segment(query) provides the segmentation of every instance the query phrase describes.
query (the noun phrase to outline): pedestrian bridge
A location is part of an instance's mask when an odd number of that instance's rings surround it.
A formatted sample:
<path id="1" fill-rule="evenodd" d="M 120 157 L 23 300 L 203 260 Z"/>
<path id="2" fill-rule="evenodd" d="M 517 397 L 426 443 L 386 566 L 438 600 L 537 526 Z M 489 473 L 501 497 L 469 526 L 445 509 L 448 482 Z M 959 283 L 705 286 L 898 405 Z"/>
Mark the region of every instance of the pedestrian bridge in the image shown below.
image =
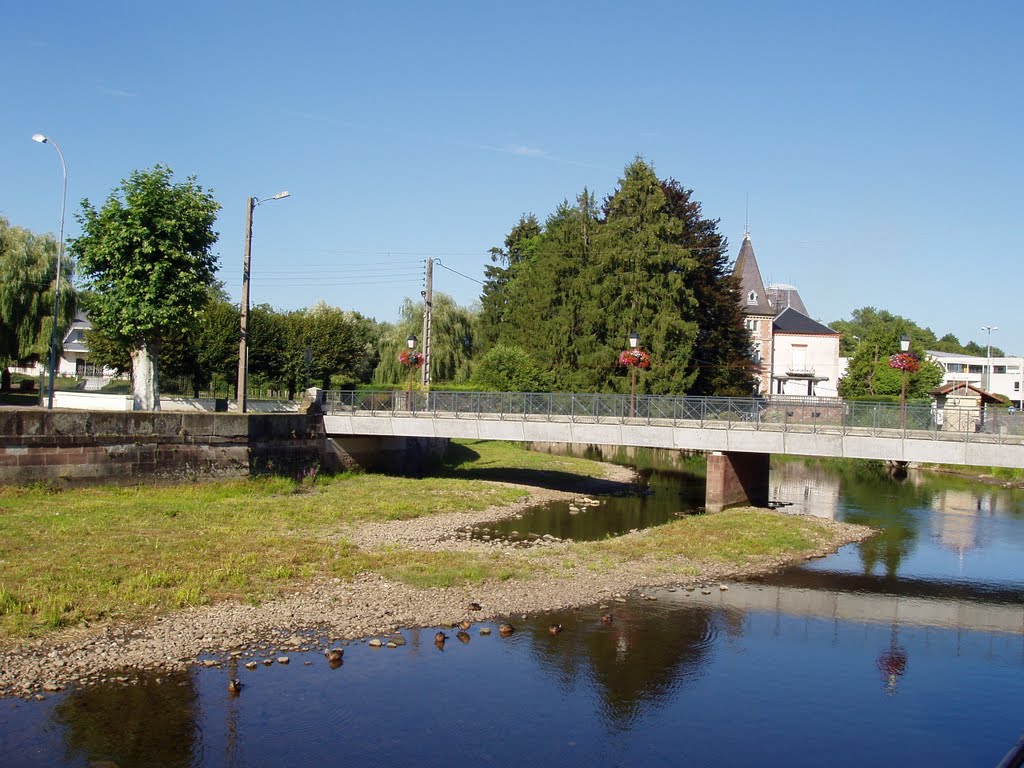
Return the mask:
<path id="1" fill-rule="evenodd" d="M 630 446 L 709 452 L 709 505 L 767 500 L 768 457 L 773 454 L 994 467 L 1024 467 L 1024 414 L 1004 411 L 937 411 L 928 406 L 804 398 L 715 398 L 680 396 L 639 396 L 599 394 L 353 391 L 325 392 L 324 426 L 329 437 L 378 437 L 452 438 Z M 716 498 L 717 472 L 723 472 L 723 499 Z"/>

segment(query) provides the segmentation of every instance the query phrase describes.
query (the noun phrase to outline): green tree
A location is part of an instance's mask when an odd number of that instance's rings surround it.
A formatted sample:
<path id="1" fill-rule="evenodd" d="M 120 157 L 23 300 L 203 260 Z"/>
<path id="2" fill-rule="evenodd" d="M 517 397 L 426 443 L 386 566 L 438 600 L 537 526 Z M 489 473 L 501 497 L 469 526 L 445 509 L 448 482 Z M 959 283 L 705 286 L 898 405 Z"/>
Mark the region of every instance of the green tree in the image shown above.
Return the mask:
<path id="1" fill-rule="evenodd" d="M 463 383 L 469 379 L 471 360 L 476 352 L 476 345 L 478 317 L 472 310 L 460 306 L 447 294 L 435 291 L 433 298 L 431 353 L 431 383 Z M 399 322 L 382 329 L 379 361 L 372 380 L 379 384 L 399 384 L 408 380 L 408 371 L 398 360 L 398 356 L 406 347 L 406 341 L 410 335 L 417 335 L 418 351 L 423 351 L 424 339 L 419 338 L 422 334 L 423 302 L 416 302 L 406 299 L 401 306 Z"/>
<path id="2" fill-rule="evenodd" d="M 509 310 L 503 322 L 501 340 L 504 345 L 528 348 L 532 358 L 552 373 L 554 382 L 562 390 L 589 390 L 600 385 L 591 357 L 596 346 L 595 328 L 586 322 L 587 285 L 584 277 L 596 254 L 595 239 L 601 223 L 593 194 L 585 189 L 572 206 L 565 200 L 547 220 L 542 234 L 531 241 L 531 249 L 527 258 L 519 262 L 515 278 L 507 288 Z"/>
<path id="3" fill-rule="evenodd" d="M 739 294 L 739 281 L 732 273 L 726 240 L 718 231 L 718 220 L 703 217 L 701 203 L 693 199 L 693 190 L 684 187 L 674 179 L 661 182 L 669 214 L 680 220 L 684 228 L 680 244 L 690 251 L 695 263 L 690 280 L 696 299 L 699 322 L 691 365 L 697 375 L 688 393 L 696 395 L 747 396 L 754 390 L 754 367 L 751 355 L 750 337 L 744 325 Z"/>
<path id="4" fill-rule="evenodd" d="M 504 248 L 490 248 L 491 265 L 485 266 L 485 279 L 481 299 L 481 309 L 479 327 L 480 345 L 483 350 L 502 339 L 502 331 L 510 313 L 508 291 L 509 284 L 518 272 L 520 264 L 527 260 L 538 243 L 541 233 L 541 227 L 535 214 L 523 214 L 504 240 Z"/>
<path id="5" fill-rule="evenodd" d="M 548 379 L 527 351 L 521 347 L 499 344 L 494 346 L 483 355 L 475 368 L 472 380 L 481 389 L 498 392 L 543 392 L 549 389 Z"/>
<path id="6" fill-rule="evenodd" d="M 284 362 L 284 371 L 290 397 L 294 396 L 295 391 L 306 387 L 307 370 L 309 375 L 309 384 L 327 389 L 331 388 L 332 377 L 338 377 L 346 387 L 356 381 L 356 362 L 366 349 L 357 335 L 357 325 L 345 311 L 321 301 L 311 307 L 287 315 L 288 337 Z M 309 350 L 309 363 L 306 362 L 306 350 Z"/>
<path id="7" fill-rule="evenodd" d="M 696 263 L 690 251 L 679 243 L 685 240 L 685 226 L 678 217 L 671 215 L 665 193 L 653 167 L 638 157 L 626 169 L 617 191 L 605 201 L 606 220 L 598 234 L 596 256 L 583 276 L 590 295 L 584 321 L 596 343 L 589 366 L 600 373 L 600 390 L 628 391 L 628 378 L 617 369 L 617 354 L 625 345 L 625 336 L 633 329 L 640 333 L 643 345 L 653 356 L 650 370 L 639 372 L 636 391 L 660 394 L 688 392 L 698 378 L 692 361 L 699 328 L 697 300 L 691 282 Z"/>
<path id="8" fill-rule="evenodd" d="M 98 210 L 86 199 L 78 218 L 84 233 L 70 243 L 86 285 L 92 292 L 86 308 L 94 325 L 107 336 L 130 348 L 135 409 L 159 410 L 159 357 L 161 344 L 168 339 L 194 332 L 198 315 L 207 302 L 218 262 L 211 249 L 217 237 L 213 226 L 219 206 L 210 192 L 203 190 L 192 176 L 182 183 L 173 183 L 171 168 L 159 165 L 150 170 L 133 172 Z"/>
<path id="9" fill-rule="evenodd" d="M 10 374 L 7 366 L 35 359 L 47 359 L 53 328 L 53 306 L 58 245 L 52 235 L 37 235 L 26 229 L 12 225 L 0 216 L 0 389 L 10 389 Z M 75 314 L 76 296 L 71 282 L 72 266 L 69 258 L 61 263 L 61 298 L 58 308 L 58 344 L 62 339 Z"/>
<path id="10" fill-rule="evenodd" d="M 873 324 L 859 343 L 848 367 L 847 374 L 839 381 L 839 395 L 844 398 L 871 395 L 900 395 L 904 373 L 889 366 L 890 356 L 901 351 L 901 338 L 905 333 L 911 338 L 910 351 L 921 359 L 921 370 L 906 376 L 908 398 L 923 398 L 942 381 L 942 368 L 925 357 L 926 348 L 919 338 L 934 341 L 934 336 L 929 329 L 920 329 L 912 323 L 895 317 L 891 322 Z"/>

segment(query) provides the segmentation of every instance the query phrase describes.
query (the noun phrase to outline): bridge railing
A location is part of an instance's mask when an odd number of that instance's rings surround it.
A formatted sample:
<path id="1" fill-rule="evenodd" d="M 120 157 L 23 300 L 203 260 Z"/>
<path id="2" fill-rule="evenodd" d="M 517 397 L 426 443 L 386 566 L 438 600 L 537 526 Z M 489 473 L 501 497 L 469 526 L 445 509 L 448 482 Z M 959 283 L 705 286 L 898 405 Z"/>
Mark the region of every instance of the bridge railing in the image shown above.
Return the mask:
<path id="1" fill-rule="evenodd" d="M 889 436 L 901 434 L 920 439 L 1020 443 L 1024 437 L 1024 415 L 1003 410 L 936 408 L 927 404 L 875 403 L 822 398 L 739 398 L 660 395 L 622 395 L 618 394 L 416 391 L 330 391 L 326 393 L 327 413 L 395 416 L 494 419 L 524 419 L 594 423 L 665 424 L 706 428 Z"/>

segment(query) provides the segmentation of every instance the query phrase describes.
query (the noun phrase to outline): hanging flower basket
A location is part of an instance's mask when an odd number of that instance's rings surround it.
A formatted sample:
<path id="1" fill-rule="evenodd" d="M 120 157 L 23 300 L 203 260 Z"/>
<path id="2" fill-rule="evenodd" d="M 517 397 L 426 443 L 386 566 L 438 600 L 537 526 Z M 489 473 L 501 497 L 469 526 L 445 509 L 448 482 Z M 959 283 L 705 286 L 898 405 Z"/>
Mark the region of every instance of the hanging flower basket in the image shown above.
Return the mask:
<path id="1" fill-rule="evenodd" d="M 650 353 L 638 348 L 622 351 L 619 356 L 619 364 L 622 366 L 649 369 L 651 362 Z"/>
<path id="2" fill-rule="evenodd" d="M 404 366 L 411 368 L 420 368 L 424 363 L 424 355 L 419 352 L 407 349 L 402 351 L 398 356 L 399 362 Z"/>
<path id="3" fill-rule="evenodd" d="M 909 373 L 914 373 L 919 371 L 921 367 L 920 358 L 912 353 L 907 352 L 905 353 L 898 353 L 889 357 L 889 367 Z"/>

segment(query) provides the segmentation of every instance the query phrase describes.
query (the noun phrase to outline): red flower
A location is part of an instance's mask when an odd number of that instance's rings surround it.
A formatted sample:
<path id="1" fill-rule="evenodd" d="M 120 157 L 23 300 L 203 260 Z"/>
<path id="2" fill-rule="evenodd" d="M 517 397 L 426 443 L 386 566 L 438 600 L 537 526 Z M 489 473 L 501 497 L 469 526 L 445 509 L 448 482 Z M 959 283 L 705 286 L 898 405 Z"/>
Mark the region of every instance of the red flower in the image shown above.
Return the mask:
<path id="1" fill-rule="evenodd" d="M 398 356 L 399 362 L 404 366 L 413 368 L 417 368 L 423 365 L 425 360 L 424 356 L 422 353 L 406 349 L 401 352 Z"/>
<path id="2" fill-rule="evenodd" d="M 619 356 L 619 365 L 629 367 L 629 366 L 646 369 L 650 367 L 651 361 L 650 353 L 638 348 L 622 351 Z"/>
<path id="3" fill-rule="evenodd" d="M 920 370 L 921 366 L 920 360 L 917 355 L 908 352 L 906 353 L 898 353 L 889 357 L 889 367 L 895 369 L 904 371 L 908 373 L 914 373 Z"/>

